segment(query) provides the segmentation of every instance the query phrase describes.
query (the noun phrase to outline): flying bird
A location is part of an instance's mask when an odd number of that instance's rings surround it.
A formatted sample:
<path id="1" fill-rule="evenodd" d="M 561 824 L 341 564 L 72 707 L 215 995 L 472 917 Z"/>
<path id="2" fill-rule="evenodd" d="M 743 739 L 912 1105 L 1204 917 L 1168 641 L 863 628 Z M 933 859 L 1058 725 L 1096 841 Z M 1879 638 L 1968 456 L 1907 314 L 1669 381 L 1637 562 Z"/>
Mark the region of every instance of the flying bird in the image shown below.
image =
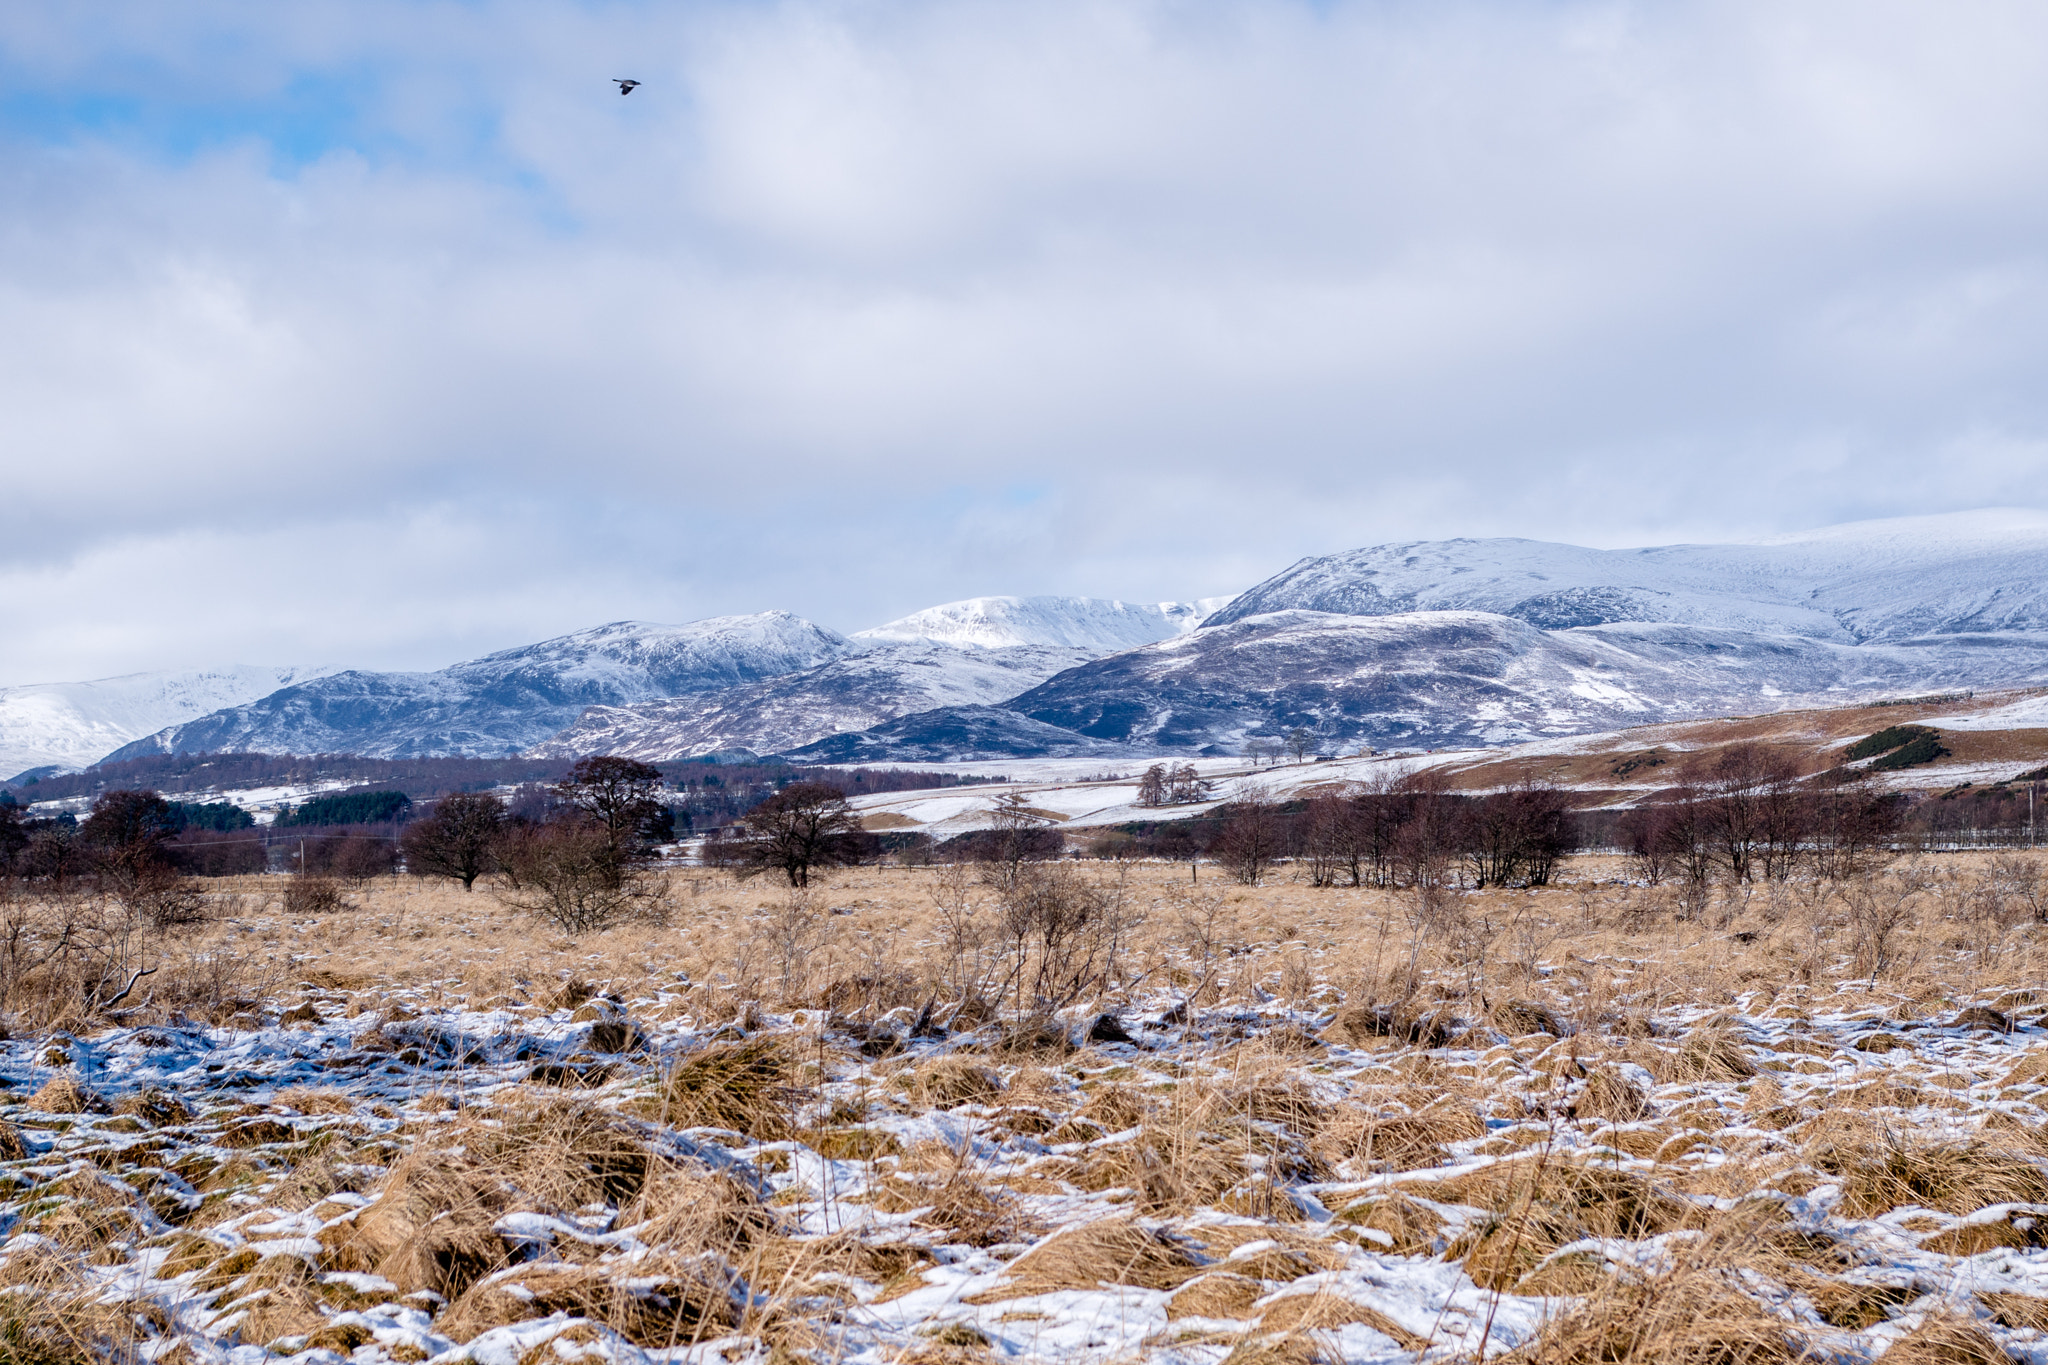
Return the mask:
<path id="1" fill-rule="evenodd" d="M 620 79 L 614 78 L 614 83 L 620 87 L 619 93 L 623 96 L 628 95 L 641 83 L 633 79 Z"/>

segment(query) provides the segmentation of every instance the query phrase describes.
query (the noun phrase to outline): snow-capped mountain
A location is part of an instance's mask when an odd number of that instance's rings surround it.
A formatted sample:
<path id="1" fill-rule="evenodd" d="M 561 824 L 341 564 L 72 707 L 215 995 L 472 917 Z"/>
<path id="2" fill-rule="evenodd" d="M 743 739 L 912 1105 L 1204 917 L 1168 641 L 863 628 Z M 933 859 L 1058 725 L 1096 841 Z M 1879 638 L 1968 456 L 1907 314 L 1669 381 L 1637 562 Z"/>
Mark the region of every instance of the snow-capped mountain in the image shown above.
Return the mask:
<path id="1" fill-rule="evenodd" d="M 1052 596 L 972 598 L 928 608 L 853 635 L 855 641 L 925 641 L 959 647 L 986 649 L 1033 646 L 1083 651 L 1091 657 L 1140 646 L 1186 633 L 1196 628 L 1204 616 L 1226 605 L 1228 598 L 1201 599 L 1193 602 L 1127 603 L 1112 599 Z"/>
<path id="2" fill-rule="evenodd" d="M 1301 561 L 1246 592 L 1203 621 L 1211 627 L 1290 608 L 1367 617 L 1431 610 L 1477 610 L 1508 616 L 1548 630 L 1622 622 L 1662 622 L 1860 643 L 1973 632 L 2048 631 L 2048 515 L 2030 511 L 1995 510 L 1855 523 L 1748 544 L 1686 545 L 1610 551 L 1521 539 L 1476 539 L 1382 545 Z"/>
<path id="3" fill-rule="evenodd" d="M 2048 637 L 1981 635 L 1859 646 L 1801 636 L 1660 623 L 1622 623 L 1550 631 L 1495 613 L 1439 611 L 1370 616 L 1285 611 L 1252 616 L 1072 669 L 1004 705 L 1030 720 L 1143 752 L 1236 752 L 1250 734 L 1277 736 L 1302 726 L 1325 752 L 1358 747 L 1436 747 L 1501 743 L 1706 715 L 1773 710 L 1796 704 L 1839 704 L 1880 694 L 1991 686 L 2048 677 Z"/>
<path id="4" fill-rule="evenodd" d="M 620 622 L 427 673 L 344 672 L 166 729 L 107 755 L 116 759 L 149 752 L 245 749 L 272 752 L 354 752 L 377 756 L 508 753 L 539 746 L 547 755 L 609 752 L 662 759 L 739 749 L 770 752 L 939 706 L 993 704 L 1105 653 L 1183 634 L 1223 601 L 1128 604 L 1108 598 L 983 597 L 933 607 L 847 639 L 786 613 L 714 619 L 680 627 Z"/>
<path id="5" fill-rule="evenodd" d="M 869 648 L 804 671 L 709 694 L 589 709 L 573 724 L 533 751 L 542 757 L 605 753 L 661 761 L 743 750 L 759 754 L 797 748 L 836 734 L 861 731 L 904 715 L 941 707 L 994 705 L 1094 656 L 1084 650 L 1025 645 L 965 648 L 923 640 L 869 640 Z"/>
<path id="6" fill-rule="evenodd" d="M 865 735 L 815 742 L 801 754 L 931 761 L 959 743 L 959 758 L 1097 751 L 1064 747 L 1079 742 L 1120 745 L 1125 753 L 1234 752 L 1248 737 L 1308 728 L 1321 748 L 1498 743 L 1669 719 L 1860 700 L 1880 695 L 2048 681 L 2048 517 L 2038 512 L 1992 511 L 1852 524 L 1753 543 L 1609 551 L 1511 538 L 1383 545 L 1300 562 L 1211 613 L 1197 631 L 1090 661 L 1001 705 L 1040 728 L 1006 728 L 985 715 L 946 709 L 899 718 Z"/>
<path id="7" fill-rule="evenodd" d="M 31 685 L 0 689 L 0 778 L 39 768 L 78 769 L 94 763 L 111 750 L 163 728 L 258 698 L 279 688 L 331 673 L 329 668 L 232 665 L 225 668 L 179 672 L 148 672 L 84 682 Z"/>
<path id="8" fill-rule="evenodd" d="M 682 625 L 619 622 L 490 655 L 430 673 L 343 672 L 273 692 L 255 701 L 161 730 L 107 755 L 113 760 L 153 752 L 248 751 L 294 753 L 350 752 L 376 757 L 508 754 L 541 742 L 593 705 L 617 705 L 659 697 L 712 693 L 814 666 L 848 652 L 844 638 L 784 611 L 719 618 Z"/>
<path id="9" fill-rule="evenodd" d="M 1112 755 L 1233 751 L 1249 737 L 1309 728 L 1320 748 L 1494 743 L 1711 714 L 1860 700 L 1879 695 L 2048 681 L 2048 514 L 1995 511 L 1855 524 L 1752 543 L 1603 550 L 1517 539 L 1405 542 L 1302 561 L 1229 602 L 1137 604 L 1079 597 L 983 597 L 936 606 L 845 638 L 782 612 L 664 627 L 622 622 L 425 674 L 344 673 L 304 682 L 156 733 L 116 753 L 233 748 L 382 755 L 618 752 L 658 760 L 740 749 L 838 761 L 1045 754 Z"/>
<path id="10" fill-rule="evenodd" d="M 764 753 L 794 748 L 937 707 L 989 707 L 1093 658 L 1185 634 L 1228 599 L 1138 604 L 1087 597 L 978 597 L 929 608 L 849 637 L 851 653 L 803 672 L 718 692 L 592 709 L 534 752 L 547 756 L 605 752 L 657 761 L 741 750 Z"/>

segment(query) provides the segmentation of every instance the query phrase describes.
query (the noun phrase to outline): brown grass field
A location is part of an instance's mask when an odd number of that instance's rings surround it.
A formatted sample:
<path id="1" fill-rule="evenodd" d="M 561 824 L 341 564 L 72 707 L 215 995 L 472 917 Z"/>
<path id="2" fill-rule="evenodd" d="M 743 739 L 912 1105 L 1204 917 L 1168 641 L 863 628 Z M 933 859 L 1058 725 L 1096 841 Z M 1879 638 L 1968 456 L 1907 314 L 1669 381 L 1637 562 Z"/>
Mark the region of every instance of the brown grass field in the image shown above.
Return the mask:
<path id="1" fill-rule="evenodd" d="M 403 877 L 359 886 L 334 913 L 288 918 L 279 877 L 210 884 L 201 922 L 153 930 L 108 900 L 13 893 L 2 903 L 6 941 L 0 1361 L 476 1360 L 521 1365 L 580 1359 L 797 1362 L 1165 1361 L 1210 1364 L 1499 1359 L 1522 1362 L 2000 1361 L 2048 1356 L 2048 902 L 2048 855 L 1905 857 L 1854 881 L 1719 886 L 1704 909 L 1587 856 L 1541 891 L 1313 890 L 1282 867 L 1256 888 L 1162 864 L 1065 863 L 1022 870 L 861 868 L 800 893 L 707 870 L 673 870 L 647 919 L 572 941 L 478 893 Z"/>

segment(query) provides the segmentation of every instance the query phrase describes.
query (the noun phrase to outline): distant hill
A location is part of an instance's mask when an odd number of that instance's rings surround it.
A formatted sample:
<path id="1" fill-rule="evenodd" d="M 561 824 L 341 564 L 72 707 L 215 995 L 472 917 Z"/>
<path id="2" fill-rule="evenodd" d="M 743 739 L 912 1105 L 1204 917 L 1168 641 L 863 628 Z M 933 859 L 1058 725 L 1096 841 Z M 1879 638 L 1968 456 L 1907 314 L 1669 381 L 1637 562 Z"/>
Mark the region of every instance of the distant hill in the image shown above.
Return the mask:
<path id="1" fill-rule="evenodd" d="M 723 617 L 677 626 L 621 621 L 426 673 L 345 672 L 279 690 L 259 699 L 161 730 L 106 756 L 118 760 L 152 752 L 353 753 L 386 758 L 458 755 L 495 756 L 524 751 L 576 719 L 587 707 L 722 690 L 810 667 L 848 651 L 841 636 L 782 611 L 749 616 Z"/>
<path id="2" fill-rule="evenodd" d="M 89 765 L 115 749 L 164 728 L 254 700 L 289 685 L 332 673 L 328 668 L 231 665 L 219 669 L 140 673 L 92 681 L 22 686 L 0 689 L 0 780 L 33 769 L 73 770 Z"/>
<path id="3" fill-rule="evenodd" d="M 1888 693 L 2003 687 L 2048 681 L 2048 514 L 1986 511 L 1847 525 L 1751 543 L 1605 550 L 1521 539 L 1404 542 L 1302 560 L 1229 601 L 1142 603 L 1087 597 L 980 597 L 934 606 L 846 638 L 782 611 L 673 626 L 620 622 L 427 673 L 340 673 L 304 681 L 161 729 L 116 750 L 116 755 L 231 749 L 386 756 L 622 753 L 657 761 L 721 754 L 783 754 L 811 762 L 1238 753 L 1248 742 L 1306 729 L 1319 750 L 1497 744 L 1708 715 L 1855 702 Z"/>

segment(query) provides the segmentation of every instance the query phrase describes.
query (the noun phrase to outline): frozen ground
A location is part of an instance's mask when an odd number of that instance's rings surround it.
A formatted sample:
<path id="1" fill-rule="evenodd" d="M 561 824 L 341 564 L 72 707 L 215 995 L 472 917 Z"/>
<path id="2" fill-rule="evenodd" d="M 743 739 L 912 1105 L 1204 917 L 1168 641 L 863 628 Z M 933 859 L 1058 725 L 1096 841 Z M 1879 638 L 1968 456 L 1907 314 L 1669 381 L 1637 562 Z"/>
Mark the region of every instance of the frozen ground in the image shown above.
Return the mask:
<path id="1" fill-rule="evenodd" d="M 2036 925 L 1976 937 L 1966 909 L 2008 873 L 1982 858 L 1867 884 L 1915 906 L 1895 963 L 1870 973 L 1820 883 L 1736 896 L 1708 924 L 1676 917 L 1662 892 L 1588 875 L 1546 892 L 1461 897 L 1438 931 L 1404 946 L 1400 895 L 1277 884 L 1195 900 L 1170 881 L 1105 882 L 1145 911 L 1120 983 L 1052 1018 L 1023 1023 L 931 1005 L 948 968 L 935 873 L 861 873 L 815 900 L 829 930 L 774 982 L 740 965 L 774 943 L 796 902 L 700 876 L 677 903 L 677 924 L 549 946 L 481 897 L 360 891 L 363 926 L 278 920 L 252 890 L 231 908 L 223 943 L 273 942 L 289 956 L 256 997 L 224 989 L 209 1010 L 18 1032 L 0 1045 L 7 1327 L 15 1342 L 82 1333 L 81 1358 L 232 1362 L 795 1362 L 915 1365 L 1475 1360 L 1527 1348 L 1543 1361 L 1904 1360 L 2048 1359 L 2048 1047 Z M 1388 937 L 1428 985 L 1373 1004 Z M 1452 945 L 1491 923 L 1491 960 Z"/>

